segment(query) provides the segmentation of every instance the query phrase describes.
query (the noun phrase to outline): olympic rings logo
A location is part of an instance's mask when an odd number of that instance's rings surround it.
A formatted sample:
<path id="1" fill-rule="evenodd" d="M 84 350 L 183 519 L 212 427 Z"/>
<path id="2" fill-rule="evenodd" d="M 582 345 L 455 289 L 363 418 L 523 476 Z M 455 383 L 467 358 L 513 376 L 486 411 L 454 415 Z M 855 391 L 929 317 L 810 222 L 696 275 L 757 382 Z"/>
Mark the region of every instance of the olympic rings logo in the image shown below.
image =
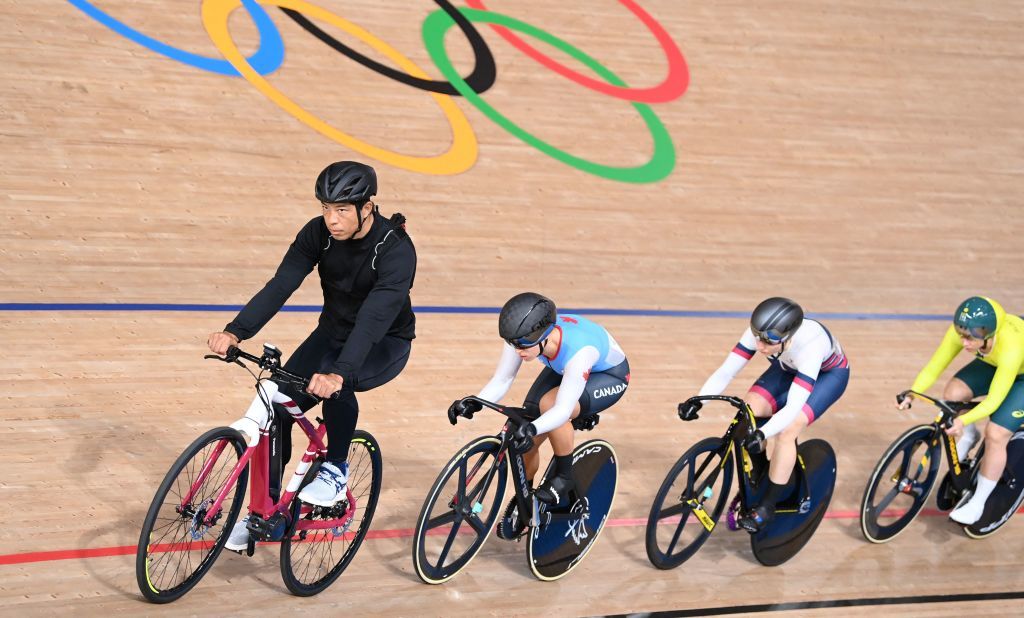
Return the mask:
<path id="1" fill-rule="evenodd" d="M 365 156 L 407 170 L 431 174 L 458 174 L 470 168 L 477 158 L 478 144 L 469 121 L 451 97 L 461 96 L 507 132 L 558 161 L 585 172 L 620 182 L 649 183 L 665 179 L 675 166 L 675 150 L 669 133 L 649 104 L 675 100 L 687 90 L 690 75 L 683 55 L 662 26 L 633 0 L 619 0 L 653 35 L 668 60 L 668 74 L 657 87 L 630 88 L 614 73 L 585 52 L 558 37 L 526 22 L 488 10 L 482 0 L 465 0 L 469 8 L 455 8 L 446 0 L 434 0 L 439 7 L 423 21 L 421 35 L 428 53 L 446 81 L 436 81 L 396 49 L 355 24 L 306 0 L 200 0 L 203 27 L 224 58 L 211 58 L 176 48 L 143 34 L 99 10 L 87 0 L 68 0 L 72 5 L 115 32 L 159 54 L 202 70 L 246 79 L 267 98 L 317 132 Z M 437 156 L 417 156 L 398 153 L 361 141 L 305 110 L 264 78 L 278 69 L 284 60 L 284 45 L 279 31 L 261 5 L 275 5 L 304 29 L 346 57 L 386 77 L 427 92 L 443 111 L 453 131 L 450 150 Z M 495 58 L 473 23 L 487 23 L 503 39 L 545 67 L 582 86 L 632 104 L 651 133 L 654 149 L 648 162 L 636 167 L 616 167 L 584 159 L 558 148 L 523 129 L 480 97 L 496 82 Z M 228 16 L 238 8 L 246 9 L 260 36 L 259 50 L 246 59 L 228 32 Z M 469 76 L 462 77 L 454 67 L 444 46 L 444 37 L 451 26 L 458 26 L 470 43 L 476 62 Z M 325 22 L 368 45 L 396 65 L 398 70 L 362 55 L 317 27 L 312 20 Z M 596 79 L 565 66 L 523 41 L 522 34 L 562 51 L 601 78 Z"/>

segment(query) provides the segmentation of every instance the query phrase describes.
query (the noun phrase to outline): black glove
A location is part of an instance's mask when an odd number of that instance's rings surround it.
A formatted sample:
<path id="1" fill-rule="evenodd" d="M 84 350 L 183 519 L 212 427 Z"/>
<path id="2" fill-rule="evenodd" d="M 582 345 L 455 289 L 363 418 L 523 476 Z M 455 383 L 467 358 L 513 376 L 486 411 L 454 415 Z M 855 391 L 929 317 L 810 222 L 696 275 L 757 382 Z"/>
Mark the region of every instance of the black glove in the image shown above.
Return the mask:
<path id="1" fill-rule="evenodd" d="M 519 454 L 523 454 L 531 450 L 534 446 L 533 439 L 537 434 L 536 426 L 529 422 L 527 422 L 516 429 L 512 436 L 511 444 L 512 449 Z"/>
<path id="2" fill-rule="evenodd" d="M 468 419 L 472 419 L 475 412 L 479 411 L 483 408 L 480 403 L 474 400 L 460 399 L 453 402 L 447 411 L 448 419 L 452 425 L 456 425 L 459 415 Z"/>
<path id="3" fill-rule="evenodd" d="M 764 442 L 766 439 L 762 431 L 759 429 L 749 434 L 744 440 L 743 447 L 751 454 L 758 454 L 764 452 Z"/>
<path id="4" fill-rule="evenodd" d="M 698 419 L 698 411 L 702 408 L 703 402 L 699 400 L 687 400 L 689 401 L 678 404 L 678 414 L 680 418 L 685 421 L 690 421 Z"/>

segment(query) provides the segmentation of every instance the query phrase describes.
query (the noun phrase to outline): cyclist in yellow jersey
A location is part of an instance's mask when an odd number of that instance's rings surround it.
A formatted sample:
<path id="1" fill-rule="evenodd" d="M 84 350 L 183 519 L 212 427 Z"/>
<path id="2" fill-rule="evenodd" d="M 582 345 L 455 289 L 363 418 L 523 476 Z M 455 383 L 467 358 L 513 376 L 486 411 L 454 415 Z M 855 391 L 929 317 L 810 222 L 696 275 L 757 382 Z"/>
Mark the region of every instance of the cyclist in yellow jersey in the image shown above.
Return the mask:
<path id="1" fill-rule="evenodd" d="M 986 450 L 981 462 L 977 485 L 971 498 L 950 513 L 950 519 L 965 525 L 973 524 L 981 517 L 985 503 L 1003 472 L 1007 456 L 1006 447 L 1013 433 L 1024 425 L 1024 320 L 1015 315 L 1008 315 L 996 301 L 986 297 L 973 296 L 961 303 L 953 317 L 953 322 L 932 358 L 913 383 L 912 390 L 922 393 L 931 387 L 957 354 L 963 349 L 977 357 L 960 370 L 946 385 L 943 395 L 945 400 L 968 401 L 976 397 L 986 397 L 976 407 L 956 419 L 946 433 L 958 439 L 957 448 L 962 460 L 981 435 L 972 424 L 984 418 L 990 419 L 984 432 Z M 908 397 L 899 408 L 904 410 L 911 405 Z"/>

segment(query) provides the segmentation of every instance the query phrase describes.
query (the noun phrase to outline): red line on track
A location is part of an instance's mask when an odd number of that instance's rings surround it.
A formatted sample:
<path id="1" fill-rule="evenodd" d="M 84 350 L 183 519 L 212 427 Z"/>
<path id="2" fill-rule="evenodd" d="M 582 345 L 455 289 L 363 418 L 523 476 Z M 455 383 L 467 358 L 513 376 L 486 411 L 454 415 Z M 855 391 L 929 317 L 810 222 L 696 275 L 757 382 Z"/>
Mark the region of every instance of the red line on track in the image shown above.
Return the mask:
<path id="1" fill-rule="evenodd" d="M 34 552 L 0 555 L 0 566 L 77 559 L 108 557 L 134 554 L 138 548 L 134 545 L 123 546 Z M 412 537 L 415 529 L 385 529 L 367 531 L 366 540 Z M 645 526 L 647 522 L 646 518 L 642 519 L 633 518 L 631 519 L 613 519 L 606 522 L 606 527 L 622 527 Z M 854 519 L 859 517 L 859 511 L 830 511 L 825 514 L 825 519 Z M 932 509 L 923 509 L 920 516 L 946 516 L 945 512 Z M 201 544 L 197 544 L 196 549 L 202 548 Z"/>

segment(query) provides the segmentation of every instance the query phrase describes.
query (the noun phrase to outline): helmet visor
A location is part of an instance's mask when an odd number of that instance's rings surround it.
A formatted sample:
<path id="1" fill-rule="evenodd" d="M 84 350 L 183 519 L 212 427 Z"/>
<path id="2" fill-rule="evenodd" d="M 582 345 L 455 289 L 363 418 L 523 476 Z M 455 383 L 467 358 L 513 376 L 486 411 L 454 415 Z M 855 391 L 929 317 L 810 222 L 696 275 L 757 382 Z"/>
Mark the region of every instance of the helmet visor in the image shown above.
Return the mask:
<path id="1" fill-rule="evenodd" d="M 756 338 L 769 345 L 775 345 L 784 341 L 786 335 L 777 329 L 771 328 L 764 330 L 759 330 L 751 328 L 752 332 Z"/>
<path id="2" fill-rule="evenodd" d="M 544 329 L 538 336 L 536 333 L 522 337 L 513 339 L 508 339 L 506 340 L 514 349 L 527 349 L 535 346 L 539 344 L 548 337 L 554 328 L 553 324 Z"/>
<path id="3" fill-rule="evenodd" d="M 960 337 L 984 340 L 992 336 L 992 332 L 988 328 L 980 326 L 967 327 L 957 324 L 953 326 Z"/>

